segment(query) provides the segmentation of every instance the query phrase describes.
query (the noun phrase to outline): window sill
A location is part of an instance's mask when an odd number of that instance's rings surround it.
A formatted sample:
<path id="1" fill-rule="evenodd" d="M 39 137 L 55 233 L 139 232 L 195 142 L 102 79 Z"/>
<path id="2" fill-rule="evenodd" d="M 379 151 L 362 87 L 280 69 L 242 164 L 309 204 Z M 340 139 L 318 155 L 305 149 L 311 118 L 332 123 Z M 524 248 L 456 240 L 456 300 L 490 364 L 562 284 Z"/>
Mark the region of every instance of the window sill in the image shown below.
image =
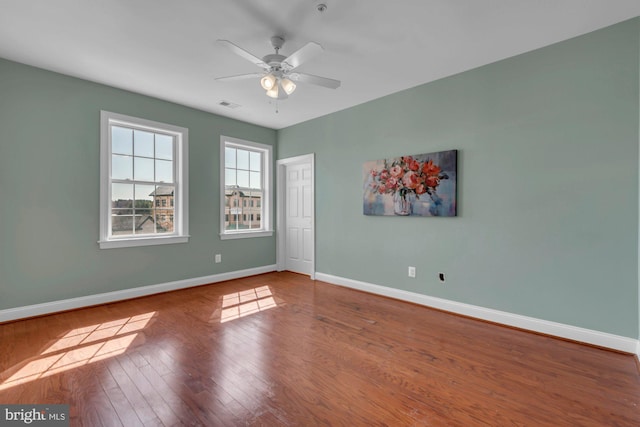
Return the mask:
<path id="1" fill-rule="evenodd" d="M 269 237 L 273 235 L 273 231 L 257 231 L 253 232 L 244 232 L 222 233 L 220 235 L 220 240 L 241 239 L 246 238 Z"/>
<path id="2" fill-rule="evenodd" d="M 150 246 L 170 244 L 187 243 L 190 236 L 187 235 L 183 236 L 176 236 L 144 238 L 138 238 L 115 240 L 103 240 L 98 242 L 100 249 L 106 249 L 127 247 Z"/>

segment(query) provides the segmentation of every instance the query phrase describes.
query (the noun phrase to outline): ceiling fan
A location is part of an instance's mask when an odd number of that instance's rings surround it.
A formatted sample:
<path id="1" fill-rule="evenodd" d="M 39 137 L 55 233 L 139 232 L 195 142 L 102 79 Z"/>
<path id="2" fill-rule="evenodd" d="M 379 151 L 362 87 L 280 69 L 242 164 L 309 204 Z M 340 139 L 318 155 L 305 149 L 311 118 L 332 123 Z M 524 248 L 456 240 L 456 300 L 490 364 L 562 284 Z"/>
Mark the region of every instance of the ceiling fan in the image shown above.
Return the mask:
<path id="1" fill-rule="evenodd" d="M 262 72 L 245 74 L 216 78 L 219 81 L 232 81 L 255 78 L 260 78 L 261 85 L 266 91 L 266 95 L 272 98 L 280 100 L 286 99 L 296 88 L 295 82 L 300 82 L 313 84 L 328 88 L 335 89 L 339 87 L 341 82 L 337 80 L 294 71 L 304 62 L 321 53 L 323 49 L 320 45 L 314 42 L 310 42 L 287 57 L 278 53 L 285 41 L 283 37 L 275 36 L 270 39 L 276 54 L 268 54 L 261 59 L 247 51 L 227 40 L 216 40 L 217 44 L 226 47 L 239 56 L 262 68 Z"/>

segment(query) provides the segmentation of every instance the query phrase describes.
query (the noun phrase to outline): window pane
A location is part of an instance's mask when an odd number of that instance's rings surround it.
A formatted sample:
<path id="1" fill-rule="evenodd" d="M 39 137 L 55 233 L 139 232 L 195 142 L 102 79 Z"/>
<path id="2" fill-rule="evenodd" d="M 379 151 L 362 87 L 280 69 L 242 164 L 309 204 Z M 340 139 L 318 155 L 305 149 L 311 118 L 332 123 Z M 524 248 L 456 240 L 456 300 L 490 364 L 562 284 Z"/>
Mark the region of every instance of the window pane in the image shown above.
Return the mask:
<path id="1" fill-rule="evenodd" d="M 144 158 L 134 157 L 134 179 L 137 181 L 154 181 L 154 160 Z"/>
<path id="2" fill-rule="evenodd" d="M 111 147 L 112 153 L 122 154 L 126 154 L 130 155 L 133 154 L 133 143 L 132 145 L 133 137 L 133 131 L 130 129 L 114 126 L 111 127 L 112 149 Z"/>
<path id="3" fill-rule="evenodd" d="M 155 145 L 155 157 L 157 158 L 171 160 L 173 159 L 173 142 L 174 138 L 168 135 L 156 134 Z"/>
<path id="4" fill-rule="evenodd" d="M 174 230 L 174 224 L 173 222 L 174 214 L 172 209 L 165 210 L 156 210 L 156 233 L 172 233 Z"/>
<path id="5" fill-rule="evenodd" d="M 133 208 L 133 184 L 125 184 L 113 183 L 111 191 L 112 195 L 111 199 L 111 208 L 129 209 Z M 131 211 L 126 213 L 132 214 L 134 212 Z M 121 214 L 126 212 L 120 211 Z"/>
<path id="6" fill-rule="evenodd" d="M 151 185 L 147 185 L 135 184 L 135 201 L 134 206 L 136 209 L 136 213 L 138 213 L 145 209 L 149 210 L 153 208 L 153 201 L 155 190 L 155 186 Z"/>
<path id="7" fill-rule="evenodd" d="M 235 168 L 236 166 L 236 149 L 227 147 L 225 147 L 225 167 L 231 168 Z"/>
<path id="8" fill-rule="evenodd" d="M 261 220 L 262 212 L 261 208 L 262 202 L 262 192 L 251 192 L 251 199 L 252 203 L 250 203 L 249 213 L 251 214 L 252 219 L 251 224 L 251 228 L 258 229 L 262 229 L 263 225 Z"/>
<path id="9" fill-rule="evenodd" d="M 228 224 L 224 224 L 226 225 L 226 230 L 237 230 L 239 227 L 239 214 L 235 214 L 231 213 L 230 215 L 229 213 L 229 220 Z"/>
<path id="10" fill-rule="evenodd" d="M 237 185 L 240 187 L 249 187 L 249 171 L 239 170 L 237 172 Z"/>
<path id="11" fill-rule="evenodd" d="M 252 172 L 254 171 L 250 172 L 250 183 L 249 187 L 251 188 L 260 189 L 262 188 L 261 181 L 261 173 L 259 172 Z"/>
<path id="12" fill-rule="evenodd" d="M 227 189 L 225 192 L 225 230 L 233 230 L 237 229 L 238 225 L 238 217 L 242 210 L 238 202 L 240 198 L 241 192 Z"/>
<path id="13" fill-rule="evenodd" d="M 233 186 L 237 185 L 236 177 L 236 173 L 235 169 L 225 169 L 225 186 Z"/>
<path id="14" fill-rule="evenodd" d="M 116 214 L 111 216 L 111 220 L 112 224 L 111 229 L 111 234 L 115 236 L 116 235 L 129 235 L 133 234 L 133 215 L 124 215 Z"/>
<path id="15" fill-rule="evenodd" d="M 154 157 L 154 134 L 150 132 L 142 131 L 138 130 L 134 130 L 134 156 Z"/>
<path id="16" fill-rule="evenodd" d="M 240 169 L 248 170 L 249 168 L 249 151 L 238 149 L 237 152 L 237 168 Z"/>
<path id="17" fill-rule="evenodd" d="M 129 156 L 116 155 L 112 155 L 112 179 L 133 179 L 133 158 Z"/>
<path id="18" fill-rule="evenodd" d="M 173 183 L 173 162 L 166 160 L 156 160 L 155 162 L 156 168 L 155 172 L 156 174 L 155 181 L 160 182 Z"/>
<path id="19" fill-rule="evenodd" d="M 155 224 L 152 213 L 152 209 L 140 209 L 136 211 L 134 218 L 135 228 L 135 234 L 155 234 Z"/>
<path id="20" fill-rule="evenodd" d="M 250 170 L 260 172 L 261 170 L 261 165 L 262 161 L 261 160 L 262 156 L 261 153 L 254 152 L 250 152 Z"/>

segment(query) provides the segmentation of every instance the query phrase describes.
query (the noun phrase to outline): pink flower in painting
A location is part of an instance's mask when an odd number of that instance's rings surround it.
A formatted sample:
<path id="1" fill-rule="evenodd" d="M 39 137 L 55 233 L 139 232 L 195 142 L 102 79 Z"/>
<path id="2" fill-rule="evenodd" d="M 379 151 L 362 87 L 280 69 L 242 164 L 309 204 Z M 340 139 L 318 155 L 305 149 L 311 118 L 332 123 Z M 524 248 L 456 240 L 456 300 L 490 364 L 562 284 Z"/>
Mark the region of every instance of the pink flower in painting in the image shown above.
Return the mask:
<path id="1" fill-rule="evenodd" d="M 418 171 L 420 168 L 420 163 L 417 161 L 413 159 L 411 159 L 407 164 L 408 168 L 412 171 Z"/>
<path id="2" fill-rule="evenodd" d="M 377 177 L 378 171 L 374 169 L 371 169 L 370 174 L 375 177 L 376 175 Z"/>
<path id="3" fill-rule="evenodd" d="M 420 183 L 420 181 L 419 176 L 412 171 L 408 171 L 404 176 L 403 175 L 402 182 L 404 186 L 410 189 L 416 189 Z"/>
<path id="4" fill-rule="evenodd" d="M 403 174 L 404 176 L 404 171 L 401 166 L 397 165 L 396 165 L 390 168 L 390 174 L 394 177 L 398 179 L 402 178 Z"/>
<path id="5" fill-rule="evenodd" d="M 393 189 L 397 186 L 398 182 L 396 178 L 392 177 L 388 179 L 386 185 L 387 189 Z"/>
<path id="6" fill-rule="evenodd" d="M 379 176 L 380 180 L 385 181 L 389 178 L 389 171 L 385 169 L 384 168 L 381 172 L 380 170 Z"/>
<path id="7" fill-rule="evenodd" d="M 426 188 L 424 184 L 419 184 L 415 190 L 416 194 L 419 195 L 423 194 L 426 192 Z"/>

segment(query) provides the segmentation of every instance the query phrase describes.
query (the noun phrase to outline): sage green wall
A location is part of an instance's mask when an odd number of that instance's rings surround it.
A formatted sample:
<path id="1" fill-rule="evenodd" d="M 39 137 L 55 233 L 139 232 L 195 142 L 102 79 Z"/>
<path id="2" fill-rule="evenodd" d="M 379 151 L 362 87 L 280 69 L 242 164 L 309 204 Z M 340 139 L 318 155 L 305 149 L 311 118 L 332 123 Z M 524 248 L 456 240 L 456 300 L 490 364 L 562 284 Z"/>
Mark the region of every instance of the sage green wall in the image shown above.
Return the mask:
<path id="1" fill-rule="evenodd" d="M 276 141 L 276 131 L 221 117 L 163 101 L 0 59 L 0 309 L 16 307 L 249 268 L 275 264 L 274 238 L 243 239 L 223 242 L 219 238 L 219 138 L 221 134 L 273 145 Z M 106 110 L 189 128 L 190 243 L 148 247 L 100 250 L 97 244 L 99 228 L 99 137 L 100 110 Z M 223 263 L 213 264 L 214 253 L 222 253 Z"/>
<path id="2" fill-rule="evenodd" d="M 639 19 L 634 19 L 615 26 L 392 95 L 277 132 L 279 159 L 311 152 L 316 152 L 316 271 L 320 272 L 633 338 L 638 337 L 638 265 Z M 458 148 L 459 217 L 454 218 L 374 217 L 362 215 L 362 164 L 368 160 Z M 407 278 L 407 266 L 417 266 L 417 279 Z M 437 282 L 437 272 L 446 272 L 446 285 Z"/>

